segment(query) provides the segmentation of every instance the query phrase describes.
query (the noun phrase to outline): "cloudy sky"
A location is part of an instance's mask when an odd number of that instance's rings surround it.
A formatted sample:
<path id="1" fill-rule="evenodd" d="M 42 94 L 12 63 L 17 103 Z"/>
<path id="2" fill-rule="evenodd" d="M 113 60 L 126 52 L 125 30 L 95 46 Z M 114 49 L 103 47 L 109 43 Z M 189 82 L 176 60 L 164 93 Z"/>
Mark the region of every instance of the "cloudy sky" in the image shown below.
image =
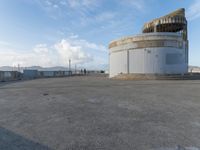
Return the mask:
<path id="1" fill-rule="evenodd" d="M 144 23 L 154 18 L 159 17 L 179 8 L 185 8 L 187 17 L 189 21 L 190 58 L 190 65 L 200 66 L 200 41 L 198 38 L 200 34 L 200 0 L 116 0 L 0 0 L 0 66 L 17 66 L 18 63 L 22 66 L 29 66 L 36 65 L 45 67 L 56 66 L 68 66 L 68 60 L 71 59 L 73 64 L 95 69 L 101 69 L 108 65 L 108 52 L 107 47 L 110 41 L 127 35 L 139 34 Z"/>

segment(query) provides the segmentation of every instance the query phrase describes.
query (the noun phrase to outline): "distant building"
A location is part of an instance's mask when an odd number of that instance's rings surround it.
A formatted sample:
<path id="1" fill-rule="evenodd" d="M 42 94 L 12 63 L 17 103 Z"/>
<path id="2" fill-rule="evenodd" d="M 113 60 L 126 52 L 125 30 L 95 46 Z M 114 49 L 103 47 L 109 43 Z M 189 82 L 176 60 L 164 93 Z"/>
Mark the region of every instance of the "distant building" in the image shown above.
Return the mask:
<path id="1" fill-rule="evenodd" d="M 11 81 L 20 80 L 22 78 L 22 74 L 20 72 L 16 71 L 0 71 L 0 79 L 1 83 L 3 80 L 4 82 L 7 81 Z"/>
<path id="2" fill-rule="evenodd" d="M 23 78 L 26 79 L 36 79 L 38 76 L 38 70 L 23 70 Z"/>
<path id="3" fill-rule="evenodd" d="M 192 73 L 200 73 L 200 67 L 190 66 L 189 68 L 189 72 Z"/>
<path id="4" fill-rule="evenodd" d="M 29 79 L 44 78 L 59 77 L 66 77 L 71 75 L 71 72 L 69 71 L 42 71 L 27 69 L 29 70 L 24 70 L 23 73 L 23 78 L 25 79 Z"/>
<path id="5" fill-rule="evenodd" d="M 109 76 L 113 77 L 117 76 L 121 74 L 168 74 L 183 74 L 188 72 L 188 49 L 187 26 L 187 22 L 184 9 L 180 9 L 163 17 L 154 20 L 144 25 L 142 34 L 135 36 L 126 37 L 118 40 L 112 41 L 109 46 Z"/>

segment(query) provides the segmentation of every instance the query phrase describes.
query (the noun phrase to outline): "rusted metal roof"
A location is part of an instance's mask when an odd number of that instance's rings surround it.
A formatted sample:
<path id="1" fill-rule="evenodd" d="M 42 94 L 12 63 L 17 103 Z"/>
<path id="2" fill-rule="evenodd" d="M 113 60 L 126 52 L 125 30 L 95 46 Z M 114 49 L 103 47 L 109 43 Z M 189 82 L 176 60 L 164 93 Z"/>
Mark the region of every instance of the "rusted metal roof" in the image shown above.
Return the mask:
<path id="1" fill-rule="evenodd" d="M 167 15 L 153 20 L 147 23 L 143 26 L 143 33 L 160 32 L 182 32 L 184 40 L 187 40 L 187 21 L 185 15 L 185 9 L 183 8 L 181 8 Z"/>

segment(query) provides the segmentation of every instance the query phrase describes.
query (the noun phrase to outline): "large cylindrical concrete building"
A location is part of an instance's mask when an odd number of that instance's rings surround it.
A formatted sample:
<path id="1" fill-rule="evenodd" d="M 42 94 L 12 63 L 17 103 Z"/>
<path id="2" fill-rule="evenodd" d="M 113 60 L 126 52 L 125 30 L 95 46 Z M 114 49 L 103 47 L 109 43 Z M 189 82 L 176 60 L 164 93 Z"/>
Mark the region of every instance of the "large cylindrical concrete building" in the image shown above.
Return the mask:
<path id="1" fill-rule="evenodd" d="M 115 77 L 122 74 L 162 74 L 160 75 L 169 74 L 182 74 L 187 73 L 188 69 L 188 51 L 187 28 L 187 22 L 185 16 L 184 9 L 181 9 L 166 16 L 154 20 L 150 22 L 145 24 L 143 28 L 143 34 L 135 36 L 128 37 L 122 38 L 118 40 L 112 41 L 109 46 L 109 69 L 110 77 Z"/>

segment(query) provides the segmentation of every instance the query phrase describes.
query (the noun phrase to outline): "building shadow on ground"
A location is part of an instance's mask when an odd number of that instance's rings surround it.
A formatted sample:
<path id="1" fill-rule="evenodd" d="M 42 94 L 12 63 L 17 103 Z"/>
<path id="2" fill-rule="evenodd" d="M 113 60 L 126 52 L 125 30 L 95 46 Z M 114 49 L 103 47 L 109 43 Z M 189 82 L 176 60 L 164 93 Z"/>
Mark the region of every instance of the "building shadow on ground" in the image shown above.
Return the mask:
<path id="1" fill-rule="evenodd" d="M 49 148 L 49 147 L 36 142 L 34 142 L 22 136 L 15 133 L 4 128 L 0 127 L 0 150 L 53 150 Z"/>

